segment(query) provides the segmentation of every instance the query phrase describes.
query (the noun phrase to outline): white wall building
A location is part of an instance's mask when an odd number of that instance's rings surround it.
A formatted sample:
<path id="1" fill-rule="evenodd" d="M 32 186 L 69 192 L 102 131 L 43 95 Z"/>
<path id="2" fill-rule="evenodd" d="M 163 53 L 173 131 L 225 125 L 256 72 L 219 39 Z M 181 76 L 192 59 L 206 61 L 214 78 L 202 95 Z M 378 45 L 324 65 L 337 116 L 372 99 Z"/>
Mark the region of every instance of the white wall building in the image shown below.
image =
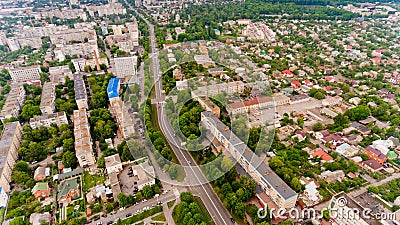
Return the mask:
<path id="1" fill-rule="evenodd" d="M 13 81 L 16 82 L 30 80 L 38 80 L 40 79 L 40 75 L 41 69 L 40 71 L 40 66 L 36 65 L 38 66 L 22 67 L 14 68 L 9 70 L 9 73 Z"/>
<path id="2" fill-rule="evenodd" d="M 50 114 L 54 112 L 55 110 L 55 101 L 56 97 L 55 90 L 55 85 L 51 82 L 46 82 L 43 86 L 42 90 L 40 106 L 40 111 L 41 109 L 42 114 Z"/>
<path id="3" fill-rule="evenodd" d="M 114 58 L 115 67 L 116 75 L 119 78 L 123 79 L 124 81 L 128 81 L 137 82 L 137 74 L 136 70 L 137 64 L 137 56 L 128 56 L 130 57 L 126 57 Z"/>

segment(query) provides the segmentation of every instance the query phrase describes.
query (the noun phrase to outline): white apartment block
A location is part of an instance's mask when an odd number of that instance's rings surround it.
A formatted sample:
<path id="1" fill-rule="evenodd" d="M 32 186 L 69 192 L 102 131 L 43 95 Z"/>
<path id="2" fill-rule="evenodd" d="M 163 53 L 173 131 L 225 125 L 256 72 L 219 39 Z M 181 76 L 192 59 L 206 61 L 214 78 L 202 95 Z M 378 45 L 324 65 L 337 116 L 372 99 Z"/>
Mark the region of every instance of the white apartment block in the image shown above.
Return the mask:
<path id="1" fill-rule="evenodd" d="M 84 43 L 66 44 L 58 44 L 56 48 L 54 50 L 54 58 L 61 62 L 65 60 L 66 56 L 72 56 L 76 55 L 86 57 L 94 57 L 94 53 L 95 54 L 99 57 L 99 51 L 97 43 L 97 41 L 90 40 L 88 43 Z"/>
<path id="2" fill-rule="evenodd" d="M 72 81 L 73 79 L 73 74 L 72 72 L 66 64 L 65 66 L 51 67 L 49 69 L 49 75 L 50 81 L 54 83 L 56 85 L 65 83 L 65 77 L 68 76 Z"/>
<path id="3" fill-rule="evenodd" d="M 120 3 L 111 3 L 113 4 L 109 4 L 98 6 L 88 6 L 87 8 L 90 16 L 95 17 L 95 13 L 96 14 L 101 17 L 102 16 L 115 15 L 122 14 L 126 14 L 126 8 Z"/>
<path id="4" fill-rule="evenodd" d="M 43 86 L 42 90 L 40 106 L 40 111 L 41 109 L 42 114 L 50 114 L 54 112 L 55 110 L 55 101 L 56 97 L 55 90 L 55 85 L 51 82 L 46 82 Z"/>
<path id="5" fill-rule="evenodd" d="M 75 9 L 63 8 L 62 10 L 56 9 L 48 11 L 37 12 L 33 14 L 36 20 L 38 20 L 48 18 L 52 18 L 54 17 L 62 19 L 74 19 L 79 18 L 85 21 L 87 20 L 87 16 L 86 12 L 82 9 Z"/>
<path id="6" fill-rule="evenodd" d="M 138 24 L 136 21 L 132 23 L 126 23 L 127 29 L 128 27 L 129 35 L 130 39 L 133 46 L 134 47 L 140 46 L 139 45 L 139 33 Z"/>
<path id="7" fill-rule="evenodd" d="M 114 58 L 115 68 L 116 73 L 115 71 L 117 77 L 122 79 L 125 81 L 130 81 L 137 82 L 137 75 L 136 71 L 137 63 L 137 56 L 128 56 L 130 57 L 126 57 Z"/>
<path id="8" fill-rule="evenodd" d="M 12 117 L 18 117 L 21 109 L 23 105 L 25 99 L 25 95 L 26 93 L 22 83 L 14 83 L 11 85 L 11 89 L 0 113 L 0 120 L 3 121 L 6 119 L 10 119 Z"/>
<path id="9" fill-rule="evenodd" d="M 134 123 L 128 113 L 125 107 L 124 106 L 124 102 L 119 98 L 111 98 L 114 100 L 110 100 L 110 111 L 115 119 L 118 125 L 119 131 L 124 139 L 128 138 L 135 132 L 134 127 Z"/>
<path id="10" fill-rule="evenodd" d="M 230 95 L 234 93 L 241 93 L 245 90 L 245 86 L 243 82 L 241 81 L 233 81 L 235 82 L 222 83 L 208 86 L 198 87 L 198 89 L 194 91 L 192 91 L 192 97 L 200 97 L 204 96 L 211 97 L 220 94 L 226 94 Z"/>
<path id="11" fill-rule="evenodd" d="M 29 123 L 32 129 L 40 128 L 42 126 L 49 128 L 51 125 L 52 124 L 54 124 L 58 126 L 58 127 L 63 124 L 68 124 L 68 120 L 65 112 L 57 112 L 55 113 L 47 114 L 33 118 L 30 119 Z"/>
<path id="12" fill-rule="evenodd" d="M 261 187 L 265 193 L 269 196 L 278 207 L 287 209 L 294 208 L 297 200 L 298 194 L 287 185 L 272 169 L 263 162 L 263 160 L 250 150 L 244 142 L 243 142 L 225 125 L 211 112 L 206 111 L 201 113 L 201 122 L 221 144 L 229 153 L 243 168 Z"/>
<path id="13" fill-rule="evenodd" d="M 88 100 L 85 83 L 84 84 L 83 76 L 80 74 L 74 74 L 74 81 L 75 99 L 79 110 L 80 109 L 87 109 L 89 108 L 88 104 Z"/>
<path id="14" fill-rule="evenodd" d="M 96 163 L 95 157 L 93 151 L 92 141 L 90 133 L 90 129 L 86 109 L 80 109 L 73 112 L 74 133 L 75 139 L 75 146 L 76 156 L 81 167 L 85 167 L 93 165 Z"/>
<path id="15" fill-rule="evenodd" d="M 29 46 L 33 48 L 40 48 L 42 44 L 42 40 L 41 37 L 45 36 L 49 36 L 58 32 L 59 31 L 63 30 L 68 29 L 68 26 L 62 25 L 64 26 L 56 26 L 52 24 L 44 27 L 32 27 L 26 26 L 22 28 L 17 33 L 16 32 L 14 37 L 7 38 L 6 42 L 11 51 L 15 51 L 20 49 L 26 46 Z"/>
<path id="16" fill-rule="evenodd" d="M 106 42 L 107 42 L 109 46 L 115 45 L 116 46 L 121 50 L 127 52 L 131 52 L 129 51 L 133 50 L 133 45 L 128 34 L 122 34 L 120 35 L 111 35 L 106 37 Z"/>
<path id="17" fill-rule="evenodd" d="M 153 167 L 147 160 L 137 165 L 133 165 L 132 168 L 134 185 L 138 190 L 142 190 L 144 186 L 150 186 L 155 184 L 155 172 Z"/>
<path id="18" fill-rule="evenodd" d="M 0 139 L 0 187 L 6 192 L 10 192 L 10 183 L 12 182 L 11 177 L 12 171 L 16 162 L 18 158 L 18 150 L 21 142 L 22 136 L 22 127 L 18 121 L 6 124 L 3 129 L 2 135 Z"/>
<path id="19" fill-rule="evenodd" d="M 89 66 L 92 68 L 96 68 L 96 59 L 94 58 L 90 59 L 78 58 L 76 59 L 72 59 L 71 61 L 73 64 L 76 72 L 84 72 L 84 68 L 85 66 Z M 98 60 L 99 64 L 103 64 L 109 67 L 109 64 L 107 58 L 103 58 L 99 57 Z"/>
<path id="20" fill-rule="evenodd" d="M 291 103 L 290 98 L 284 95 L 278 95 L 280 96 L 272 97 L 257 97 L 250 100 L 232 103 L 227 105 L 226 108 L 227 112 L 232 115 L 241 114 L 245 114 L 259 110 L 267 108 L 274 107 Z"/>
<path id="21" fill-rule="evenodd" d="M 95 30 L 91 28 L 85 28 L 69 28 L 58 32 L 49 36 L 52 43 L 53 44 L 57 45 L 58 44 L 69 44 L 71 41 L 84 42 L 85 38 L 89 39 L 87 40 L 92 40 L 97 41 L 97 36 Z"/>
<path id="22" fill-rule="evenodd" d="M 40 78 L 40 71 L 41 73 L 40 66 L 38 65 L 34 66 L 26 67 L 21 67 L 9 69 L 9 73 L 11 77 L 14 82 L 24 81 L 31 80 L 39 80 Z"/>

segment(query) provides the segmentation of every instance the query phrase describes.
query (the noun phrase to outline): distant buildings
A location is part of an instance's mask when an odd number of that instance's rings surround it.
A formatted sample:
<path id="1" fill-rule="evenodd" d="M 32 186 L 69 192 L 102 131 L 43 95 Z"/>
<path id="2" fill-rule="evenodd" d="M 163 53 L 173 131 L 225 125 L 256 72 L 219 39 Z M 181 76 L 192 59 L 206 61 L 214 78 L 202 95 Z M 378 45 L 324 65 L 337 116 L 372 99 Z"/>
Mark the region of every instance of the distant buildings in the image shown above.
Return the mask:
<path id="1" fill-rule="evenodd" d="M 88 6 L 87 9 L 89 13 L 89 15 L 93 17 L 98 16 L 103 17 L 101 16 L 115 15 L 122 14 L 126 14 L 126 8 L 120 3 L 111 3 L 113 4 L 109 4 L 98 6 Z"/>
<path id="2" fill-rule="evenodd" d="M 51 125 L 52 124 L 59 126 L 63 124 L 68 124 L 68 120 L 65 112 L 57 112 L 55 113 L 47 114 L 33 118 L 30 119 L 29 123 L 32 129 L 34 129 L 38 128 L 42 126 L 47 127 L 49 128 Z"/>
<path id="3" fill-rule="evenodd" d="M 75 99 L 79 110 L 80 109 L 87 109 L 89 108 L 88 103 L 88 98 L 87 96 L 85 82 L 84 82 L 82 74 L 74 74 L 74 81 Z"/>
<path id="4" fill-rule="evenodd" d="M 19 122 L 13 122 L 5 125 L 3 129 L 2 135 L 0 139 L 0 187 L 6 193 L 10 191 L 11 176 L 13 168 L 18 158 L 18 151 L 22 138 L 22 128 Z"/>
<path id="5" fill-rule="evenodd" d="M 25 90 L 22 84 L 23 83 L 14 83 L 11 85 L 11 89 L 0 113 L 0 120 L 3 121 L 6 119 L 10 119 L 12 117 L 18 117 L 23 105 L 25 98 Z"/>
<path id="6" fill-rule="evenodd" d="M 76 156 L 81 167 L 85 167 L 89 166 L 94 165 L 96 161 L 94 156 L 91 136 L 90 133 L 90 129 L 86 109 L 82 108 L 84 109 L 75 110 L 73 113 L 74 132 L 75 140 L 75 146 Z"/>
<path id="7" fill-rule="evenodd" d="M 116 76 L 126 82 L 126 81 L 130 81 L 137 82 L 137 75 L 136 71 L 137 63 L 137 56 L 131 56 L 127 57 L 124 57 L 114 58 Z"/>
<path id="8" fill-rule="evenodd" d="M 55 101 L 56 97 L 55 92 L 55 85 L 51 82 L 46 82 L 43 86 L 42 90 L 40 106 L 40 111 L 41 109 L 42 114 L 50 114 L 54 112 L 55 110 Z"/>
<path id="9" fill-rule="evenodd" d="M 31 80 L 38 80 L 40 79 L 40 75 L 41 69 L 40 71 L 40 66 L 32 66 L 28 67 L 22 67 L 14 68 L 9 70 L 9 73 L 13 81 L 16 82 Z"/>

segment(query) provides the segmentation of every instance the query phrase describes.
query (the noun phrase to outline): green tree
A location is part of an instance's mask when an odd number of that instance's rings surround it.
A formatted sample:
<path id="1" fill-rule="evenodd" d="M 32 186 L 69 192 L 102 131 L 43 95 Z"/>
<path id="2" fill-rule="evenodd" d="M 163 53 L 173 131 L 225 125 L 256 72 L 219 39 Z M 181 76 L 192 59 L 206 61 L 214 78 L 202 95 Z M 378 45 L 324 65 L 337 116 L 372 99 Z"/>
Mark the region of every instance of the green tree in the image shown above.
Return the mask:
<path id="1" fill-rule="evenodd" d="M 319 131 L 323 129 L 323 127 L 322 123 L 318 122 L 316 123 L 312 126 L 312 130 L 315 131 Z"/>
<path id="2" fill-rule="evenodd" d="M 153 188 L 152 190 L 151 186 L 147 185 L 143 187 L 142 192 L 143 196 L 147 199 L 149 199 L 153 197 L 154 195 Z"/>
<path id="3" fill-rule="evenodd" d="M 74 168 L 78 165 L 78 161 L 76 157 L 76 154 L 70 151 L 64 151 L 62 157 L 62 161 L 63 165 L 67 168 Z"/>

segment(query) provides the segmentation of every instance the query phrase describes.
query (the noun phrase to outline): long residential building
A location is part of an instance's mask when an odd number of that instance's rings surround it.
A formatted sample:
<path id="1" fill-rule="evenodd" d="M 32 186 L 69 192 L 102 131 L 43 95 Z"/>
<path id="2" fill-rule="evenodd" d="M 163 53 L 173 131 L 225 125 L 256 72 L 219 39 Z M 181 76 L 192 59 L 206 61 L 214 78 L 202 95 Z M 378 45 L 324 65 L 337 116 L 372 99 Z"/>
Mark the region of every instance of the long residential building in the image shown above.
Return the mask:
<path id="1" fill-rule="evenodd" d="M 16 82 L 31 80 L 39 80 L 40 78 L 40 67 L 39 65 L 35 65 L 37 66 L 23 67 L 13 68 L 9 70 L 9 73 L 13 81 Z"/>
<path id="2" fill-rule="evenodd" d="M 68 120 L 65 112 L 57 112 L 55 113 L 47 114 L 33 118 L 30 119 L 29 123 L 32 129 L 34 129 L 38 128 L 42 126 L 46 127 L 50 127 L 52 123 L 58 126 L 59 126 L 63 124 L 68 124 Z"/>
<path id="3" fill-rule="evenodd" d="M 227 112 L 231 114 L 232 115 L 240 114 L 244 114 L 248 113 L 252 111 L 278 106 L 288 104 L 290 104 L 290 98 L 284 95 L 278 95 L 280 96 L 272 97 L 256 97 L 250 100 L 232 103 L 227 105 L 226 108 Z"/>
<path id="4" fill-rule="evenodd" d="M 66 59 L 66 56 L 73 56 L 75 55 L 85 57 L 94 57 L 94 53 L 98 58 L 99 56 L 99 51 L 98 47 L 97 42 L 96 40 L 89 40 L 89 42 L 88 43 L 84 43 L 64 44 L 59 44 L 55 45 L 57 46 L 54 50 L 54 58 L 61 62 Z"/>
<path id="5" fill-rule="evenodd" d="M 200 87 L 199 86 L 197 90 L 192 91 L 192 97 L 201 96 L 207 96 L 209 97 L 214 96 L 220 94 L 227 94 L 229 95 L 235 93 L 241 93 L 245 90 L 245 86 L 243 82 L 241 81 L 235 81 L 233 82 L 223 83 Z"/>
<path id="6" fill-rule="evenodd" d="M 136 21 L 132 23 L 126 23 L 127 29 L 128 27 L 129 35 L 130 39 L 133 46 L 134 47 L 140 46 L 139 45 L 139 33 L 138 24 Z"/>
<path id="7" fill-rule="evenodd" d="M 4 190 L 5 192 L 9 192 L 10 190 L 11 177 L 12 171 L 16 162 L 18 158 L 18 149 L 19 149 L 22 137 L 22 127 L 18 121 L 6 124 L 3 129 L 2 135 L 0 139 L 0 188 Z"/>
<path id="8" fill-rule="evenodd" d="M 46 82 L 43 86 L 42 90 L 40 106 L 40 111 L 41 109 L 42 114 L 50 114 L 54 112 L 55 110 L 55 101 L 56 97 L 55 90 L 55 85 L 51 82 Z"/>
<path id="9" fill-rule="evenodd" d="M 221 144 L 254 180 L 260 185 L 262 189 L 272 200 L 279 208 L 294 208 L 297 200 L 298 194 L 292 189 L 268 166 L 263 161 L 263 160 L 250 150 L 245 143 L 238 138 L 234 133 L 215 116 L 212 112 L 205 111 L 201 113 L 201 122 Z"/>
<path id="10" fill-rule="evenodd" d="M 3 121 L 6 119 L 10 119 L 12 117 L 18 117 L 21 109 L 23 105 L 25 98 L 25 90 L 22 84 L 23 83 L 14 83 L 11 85 L 11 89 L 0 113 L 0 120 Z"/>
<path id="11" fill-rule="evenodd" d="M 95 157 L 93 152 L 92 139 L 91 139 L 89 123 L 87 114 L 86 109 L 80 109 L 73 112 L 74 133 L 75 139 L 75 146 L 76 156 L 81 167 L 85 167 L 93 165 L 96 163 Z"/>
<path id="12" fill-rule="evenodd" d="M 74 81 L 75 99 L 79 110 L 80 109 L 88 109 L 88 100 L 85 83 L 83 79 L 83 78 L 82 74 L 74 74 Z"/>

